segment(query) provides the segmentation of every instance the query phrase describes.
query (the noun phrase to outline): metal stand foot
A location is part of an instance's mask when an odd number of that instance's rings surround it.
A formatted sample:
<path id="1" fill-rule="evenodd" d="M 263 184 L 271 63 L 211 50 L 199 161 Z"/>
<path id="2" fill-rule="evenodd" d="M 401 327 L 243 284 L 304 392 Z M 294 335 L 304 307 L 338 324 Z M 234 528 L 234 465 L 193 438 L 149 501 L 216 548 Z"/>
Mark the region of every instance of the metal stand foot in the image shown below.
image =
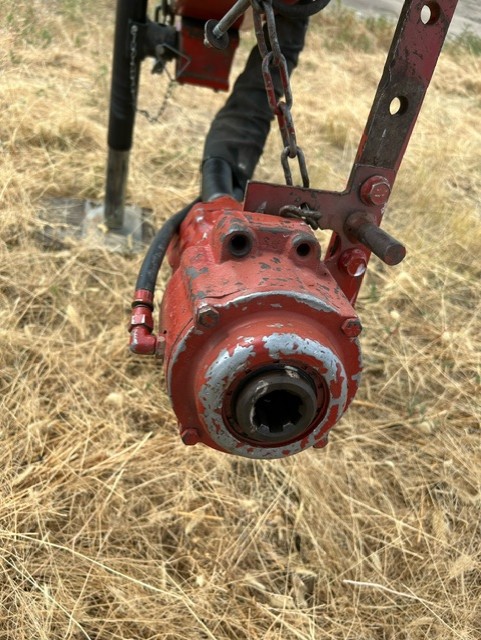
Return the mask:
<path id="1" fill-rule="evenodd" d="M 39 216 L 44 225 L 42 229 L 38 234 L 38 238 L 44 247 L 55 250 L 65 249 L 75 244 L 83 243 L 92 248 L 102 248 L 114 252 L 128 254 L 141 252 L 145 251 L 145 245 L 149 243 L 153 236 L 155 231 L 151 221 L 151 210 L 141 208 L 135 205 L 125 207 L 123 225 L 120 229 L 110 230 L 106 227 L 104 205 L 98 202 L 73 198 L 52 198 L 43 201 Z"/>

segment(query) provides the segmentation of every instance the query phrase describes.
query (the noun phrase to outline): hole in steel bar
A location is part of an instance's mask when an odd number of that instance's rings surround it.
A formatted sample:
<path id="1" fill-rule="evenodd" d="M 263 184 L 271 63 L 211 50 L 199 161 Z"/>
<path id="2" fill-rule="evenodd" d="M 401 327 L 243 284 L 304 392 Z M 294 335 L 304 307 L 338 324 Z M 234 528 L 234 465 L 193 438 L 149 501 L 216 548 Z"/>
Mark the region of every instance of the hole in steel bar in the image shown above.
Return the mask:
<path id="1" fill-rule="evenodd" d="M 429 6 L 428 5 L 424 5 L 421 10 L 421 19 L 422 23 L 426 25 L 430 23 L 431 17 L 431 10 Z"/>
<path id="2" fill-rule="evenodd" d="M 440 16 L 440 7 L 438 3 L 433 1 L 434 2 L 428 2 L 424 4 L 421 10 L 421 22 L 425 25 L 430 25 L 436 23 Z"/>
<path id="3" fill-rule="evenodd" d="M 389 111 L 392 116 L 399 116 L 403 114 L 407 111 L 408 105 L 408 99 L 404 96 L 396 96 L 391 102 L 389 106 Z"/>

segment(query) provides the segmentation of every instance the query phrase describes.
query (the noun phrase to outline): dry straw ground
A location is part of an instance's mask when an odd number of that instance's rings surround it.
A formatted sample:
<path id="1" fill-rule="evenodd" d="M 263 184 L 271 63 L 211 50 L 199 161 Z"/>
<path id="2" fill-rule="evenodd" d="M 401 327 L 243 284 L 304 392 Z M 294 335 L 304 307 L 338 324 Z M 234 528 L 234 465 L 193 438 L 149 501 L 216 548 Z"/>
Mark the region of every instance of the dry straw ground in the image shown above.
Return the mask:
<path id="1" fill-rule="evenodd" d="M 101 198 L 103 189 L 113 1 L 74 0 L 28 1 L 0 0 L 2 49 L 0 55 L 1 212 L 0 217 L 0 640 L 212 639 L 478 640 L 481 633 L 481 468 L 480 425 L 481 85 L 480 58 L 462 46 L 450 46 L 443 56 L 390 203 L 386 227 L 405 241 L 410 252 L 404 264 L 391 270 L 373 262 L 358 305 L 364 325 L 365 370 L 361 392 L 323 452 L 311 451 L 283 462 L 252 462 L 180 444 L 157 364 L 130 357 L 126 351 L 128 303 L 141 257 L 122 257 L 83 245 L 47 252 L 36 241 L 38 203 L 43 196 L 62 195 Z M 362 23 L 337 8 L 313 21 L 308 48 L 295 79 L 295 116 L 315 186 L 342 189 L 381 70 L 390 29 L 381 22 Z M 197 194 L 199 160 L 205 129 L 224 96 L 197 89 L 177 88 L 162 124 L 154 126 L 139 118 L 129 191 L 129 199 L 154 210 L 157 224 Z M 280 180 L 278 135 L 273 135 L 258 172 L 260 178 Z M 165 79 L 153 79 L 145 68 L 141 104 L 155 109 L 165 88 Z M 246 33 L 238 66 L 253 38 Z"/>

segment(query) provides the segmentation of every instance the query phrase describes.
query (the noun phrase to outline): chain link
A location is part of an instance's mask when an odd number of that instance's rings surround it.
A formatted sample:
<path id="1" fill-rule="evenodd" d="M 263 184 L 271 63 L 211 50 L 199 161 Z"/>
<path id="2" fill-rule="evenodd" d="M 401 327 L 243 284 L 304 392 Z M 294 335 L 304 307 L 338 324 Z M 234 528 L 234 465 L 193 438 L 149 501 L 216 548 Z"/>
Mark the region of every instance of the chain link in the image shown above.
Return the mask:
<path id="1" fill-rule="evenodd" d="M 254 25 L 258 46 L 262 59 L 262 72 L 266 89 L 269 105 L 278 122 L 284 148 L 281 155 L 281 162 L 287 186 L 293 186 L 292 174 L 289 164 L 289 159 L 297 158 L 302 181 L 303 187 L 309 187 L 310 182 L 304 154 L 297 143 L 295 127 L 292 114 L 293 98 L 286 59 L 281 50 L 278 37 L 272 0 L 251 0 L 254 16 Z M 281 83 L 283 95 L 278 99 L 275 92 L 275 86 L 272 72 L 274 69 L 278 73 Z M 265 36 L 263 15 L 265 19 L 270 49 Z"/>
<path id="2" fill-rule="evenodd" d="M 137 45 L 138 25 L 132 24 L 130 31 L 131 38 L 130 47 L 129 76 L 130 80 L 130 89 L 132 104 L 137 113 L 145 117 L 150 124 L 156 124 L 160 122 L 172 96 L 175 88 L 176 82 L 170 75 L 169 80 L 164 96 L 156 114 L 152 115 L 147 109 L 141 109 L 137 107 L 138 80 L 137 75 L 137 58 L 138 52 Z"/>
<path id="3" fill-rule="evenodd" d="M 324 228 L 323 221 L 324 223 L 324 216 L 318 211 L 309 209 L 308 207 L 304 208 L 293 205 L 284 205 L 279 211 L 279 215 L 282 217 L 302 220 L 314 230 L 316 230 Z"/>
<path id="4" fill-rule="evenodd" d="M 147 109 L 143 109 L 137 108 L 137 112 L 141 115 L 145 117 L 150 124 L 158 124 L 162 119 L 162 117 L 172 97 L 177 83 L 175 81 L 172 77 L 169 77 L 169 81 L 166 89 L 161 103 L 155 115 L 152 115 Z"/>

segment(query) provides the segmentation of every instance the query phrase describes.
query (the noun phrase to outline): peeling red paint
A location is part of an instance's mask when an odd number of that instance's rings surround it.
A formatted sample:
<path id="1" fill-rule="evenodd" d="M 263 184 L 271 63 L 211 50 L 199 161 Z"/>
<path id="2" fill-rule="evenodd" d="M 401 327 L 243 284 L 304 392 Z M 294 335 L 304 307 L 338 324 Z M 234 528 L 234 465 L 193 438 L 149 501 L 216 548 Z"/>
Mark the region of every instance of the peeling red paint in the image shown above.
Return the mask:
<path id="1" fill-rule="evenodd" d="M 309 443 L 309 439 L 310 438 L 306 437 L 302 439 L 300 443 L 301 449 L 305 449 L 308 445 Z"/>
<path id="2" fill-rule="evenodd" d="M 338 419 L 339 409 L 339 405 L 333 405 L 330 410 L 327 419 L 327 423 L 330 424 L 334 424 L 336 423 Z M 326 433 L 322 433 L 323 437 Z"/>
<path id="3" fill-rule="evenodd" d="M 342 376 L 342 372 L 340 364 L 338 362 L 336 374 L 335 378 L 331 382 L 329 388 L 332 399 L 338 399 L 340 396 L 342 391 L 342 387 L 344 380 Z"/>

